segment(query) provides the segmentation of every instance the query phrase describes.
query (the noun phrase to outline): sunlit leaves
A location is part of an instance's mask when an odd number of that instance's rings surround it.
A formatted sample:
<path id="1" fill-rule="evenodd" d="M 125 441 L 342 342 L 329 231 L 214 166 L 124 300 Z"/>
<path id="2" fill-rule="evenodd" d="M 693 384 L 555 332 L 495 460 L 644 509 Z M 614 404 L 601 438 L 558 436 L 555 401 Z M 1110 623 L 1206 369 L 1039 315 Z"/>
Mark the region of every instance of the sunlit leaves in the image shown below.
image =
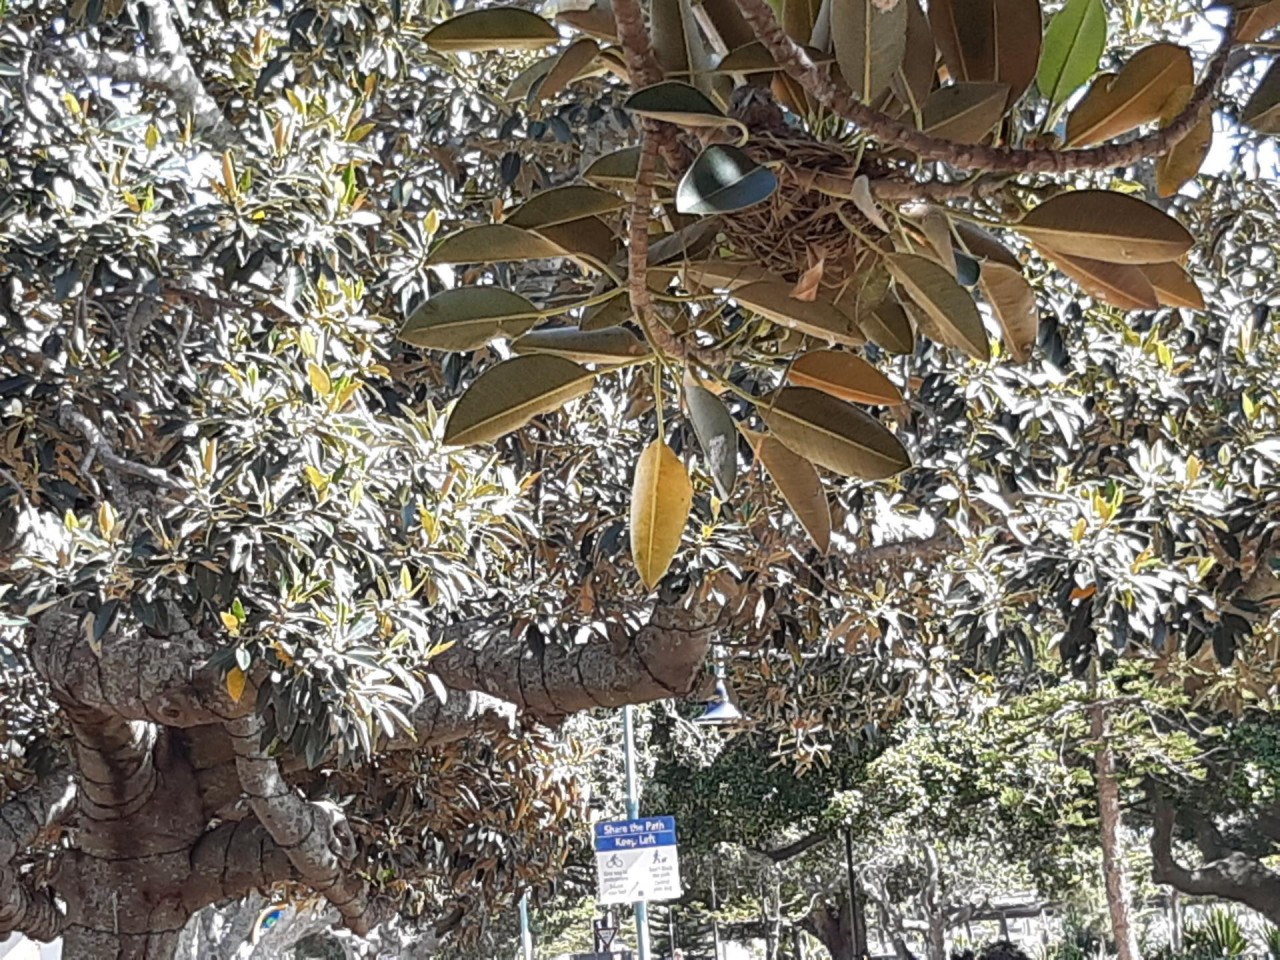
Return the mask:
<path id="1" fill-rule="evenodd" d="M 760 405 L 760 413 L 772 432 L 792 450 L 814 463 L 846 476 L 868 479 L 883 479 L 902 471 L 910 465 L 910 459 L 900 441 L 877 420 L 854 405 L 818 390 L 806 387 L 784 387 Z"/>
<path id="2" fill-rule="evenodd" d="M 662 439 L 656 439 L 646 447 L 637 462 L 632 489 L 630 516 L 630 534 L 633 559 L 644 586 L 652 590 L 666 573 L 678 549 L 692 505 L 692 484 L 682 461 Z"/>
<path id="3" fill-rule="evenodd" d="M 981 288 L 1001 327 L 1005 346 L 1016 362 L 1025 362 L 1036 340 L 1038 331 L 1038 317 L 1034 290 L 1020 271 L 1002 263 L 992 261 L 981 264 L 980 279 Z"/>
<path id="4" fill-rule="evenodd" d="M 1183 226 L 1162 211 L 1130 195 L 1098 190 L 1077 190 L 1060 194 L 1037 206 L 1017 224 L 1017 229 L 1032 240 L 1068 255 L 1120 263 L 1144 264 L 1176 260 L 1188 252 L 1193 244 L 1191 236 Z"/>
<path id="5" fill-rule="evenodd" d="M 435 264 L 517 261 L 564 257 L 568 255 L 565 249 L 538 234 L 507 224 L 485 224 L 465 228 L 441 240 L 428 255 L 427 263 Z"/>
<path id="6" fill-rule="evenodd" d="M 1036 77 L 1038 90 L 1054 105 L 1062 103 L 1095 73 L 1107 41 L 1107 16 L 1102 0 L 1069 0 L 1053 17 L 1045 32 L 1043 49 Z"/>
<path id="7" fill-rule="evenodd" d="M 536 416 L 556 410 L 569 401 L 591 390 L 596 374 L 562 357 L 541 355 L 517 356 L 493 366 L 479 376 L 456 403 L 446 423 L 444 441 L 449 444 L 462 445 L 490 442 L 522 426 Z"/>

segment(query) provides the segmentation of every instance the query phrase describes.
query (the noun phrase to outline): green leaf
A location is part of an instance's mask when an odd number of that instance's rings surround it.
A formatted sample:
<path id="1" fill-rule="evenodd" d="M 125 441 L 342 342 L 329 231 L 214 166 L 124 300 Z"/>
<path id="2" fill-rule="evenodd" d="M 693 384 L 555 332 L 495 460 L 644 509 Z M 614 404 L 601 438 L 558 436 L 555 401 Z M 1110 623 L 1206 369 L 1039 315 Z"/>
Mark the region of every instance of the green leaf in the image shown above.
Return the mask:
<path id="1" fill-rule="evenodd" d="M 660 439 L 654 439 L 639 457 L 633 483 L 630 516 L 630 531 L 633 558 L 642 581 L 651 591 L 666 573 L 679 547 L 692 505 L 692 484 L 683 463 L 670 447 Z"/>
<path id="2" fill-rule="evenodd" d="M 869 310 L 860 312 L 858 318 L 859 326 L 868 339 L 891 354 L 898 355 L 910 355 L 914 350 L 914 336 L 909 318 L 902 305 L 891 300 L 885 300 Z"/>
<path id="3" fill-rule="evenodd" d="M 797 385 L 811 387 L 850 402 L 875 405 L 898 405 L 904 400 L 896 386 L 882 373 L 862 358 L 852 353 L 832 350 L 809 351 L 795 360 L 787 370 L 788 378 Z"/>
<path id="4" fill-rule="evenodd" d="M 428 265 L 517 261 L 567 257 L 568 252 L 544 237 L 508 224 L 489 224 L 469 227 L 442 239 L 430 253 L 425 261 Z"/>
<path id="5" fill-rule="evenodd" d="M 583 174 L 583 179 L 600 185 L 621 187 L 634 185 L 638 175 L 640 146 L 624 148 L 601 156 L 591 162 Z M 659 155 L 656 182 L 662 184 L 670 182 L 664 161 Z"/>
<path id="6" fill-rule="evenodd" d="M 777 189 L 778 179 L 772 171 L 754 162 L 740 148 L 723 144 L 712 144 L 704 149 L 681 180 L 676 190 L 676 208 L 679 213 L 698 215 L 710 215 L 740 210 L 762 202 L 770 197 Z"/>
<path id="7" fill-rule="evenodd" d="M 804 387 L 786 387 L 778 391 L 768 405 L 761 405 L 760 414 L 776 436 L 793 451 L 813 462 L 846 476 L 868 479 L 884 479 L 910 467 L 910 459 L 900 441 L 878 421 L 857 407 L 815 389 Z"/>
<path id="8" fill-rule="evenodd" d="M 1037 87 L 1053 107 L 1063 102 L 1096 72 L 1107 42 L 1108 28 L 1106 12 L 1102 0 L 1069 0 L 1052 19 L 1045 33 L 1042 53 L 1036 77 Z"/>
<path id="9" fill-rule="evenodd" d="M 517 354 L 549 354 L 566 358 L 580 363 L 611 364 L 623 363 L 650 354 L 648 347 L 625 327 L 614 326 L 587 331 L 577 327 L 537 330 L 529 333 L 514 342 L 512 348 Z M 626 297 L 614 298 L 626 306 Z"/>
<path id="10" fill-rule="evenodd" d="M 1280 134 L 1280 58 L 1271 64 L 1260 83 L 1242 109 L 1240 116 L 1242 122 L 1262 133 L 1269 134 Z"/>
<path id="11" fill-rule="evenodd" d="M 908 4 L 905 48 L 902 63 L 891 81 L 891 88 L 895 97 L 913 114 L 921 110 L 937 80 L 937 56 L 933 34 L 928 18 L 918 0 L 903 0 Z"/>
<path id="12" fill-rule="evenodd" d="M 794 452 L 773 436 L 744 430 L 756 457 L 764 467 L 795 516 L 820 552 L 825 554 L 829 551 L 832 523 L 830 509 L 819 475 L 812 463 Z"/>
<path id="13" fill-rule="evenodd" d="M 431 297 L 412 313 L 400 331 L 400 338 L 422 348 L 457 351 L 472 350 L 500 336 L 514 337 L 523 334 L 537 322 L 539 311 L 529 300 L 513 292 L 493 286 L 467 286 L 444 291 Z"/>
<path id="14" fill-rule="evenodd" d="M 638 115 L 683 126 L 700 127 L 735 127 L 741 129 L 741 124 L 724 113 L 719 106 L 704 93 L 695 87 L 678 81 L 666 81 L 634 91 L 624 102 L 624 108 Z"/>
<path id="15" fill-rule="evenodd" d="M 871 101 L 886 89 L 903 62 L 906 48 L 907 24 L 907 3 L 903 0 L 889 4 L 872 0 L 837 0 L 831 8 L 831 31 L 836 59 L 842 76 L 854 95 L 865 102 Z"/>
<path id="16" fill-rule="evenodd" d="M 738 466 L 736 425 L 722 401 L 702 385 L 686 381 L 684 388 L 684 399 L 709 472 L 723 501 L 729 499 L 735 486 Z"/>
<path id="17" fill-rule="evenodd" d="M 1193 247 L 1192 237 L 1182 225 L 1159 209 L 1130 195 L 1100 190 L 1076 190 L 1060 194 L 1037 206 L 1016 225 L 1016 229 L 1040 245 L 1073 256 L 1118 263 L 1143 264 L 1178 260 Z"/>
<path id="18" fill-rule="evenodd" d="M 758 281 L 734 290 L 731 295 L 742 306 L 776 323 L 828 342 L 859 346 L 863 341 L 860 331 L 847 315 L 832 302 L 822 299 L 807 301 L 797 300 L 790 295 L 793 285 L 783 281 Z"/>
<path id="19" fill-rule="evenodd" d="M 942 343 L 959 348 L 977 361 L 989 360 L 989 343 L 979 312 L 971 296 L 943 266 L 925 257 L 912 254 L 897 254 L 886 257 L 886 265 L 898 285 L 921 309 L 933 328 L 932 335 Z"/>
<path id="20" fill-rule="evenodd" d="M 937 90 L 928 97 L 922 112 L 922 128 L 931 135 L 963 143 L 978 143 L 989 135 L 1004 114 L 1010 87 L 1002 83 L 986 83 L 962 82 Z"/>
<path id="21" fill-rule="evenodd" d="M 444 443 L 461 446 L 493 441 L 522 426 L 536 416 L 556 410 L 569 401 L 590 391 L 596 374 L 566 359 L 552 356 L 533 355 L 515 357 L 493 366 L 477 377 L 455 405 L 448 418 L 444 435 Z"/>
<path id="22" fill-rule="evenodd" d="M 559 41 L 559 34 L 549 22 L 529 11 L 513 7 L 498 7 L 468 12 L 446 20 L 429 31 L 423 39 L 431 50 L 449 52 L 478 52 L 498 50 L 537 50 Z"/>
<path id="23" fill-rule="evenodd" d="M 567 222 L 539 227 L 532 233 L 543 238 L 581 262 L 601 268 L 612 262 L 621 249 L 615 230 L 598 217 L 590 216 Z"/>
<path id="24" fill-rule="evenodd" d="M 567 223 L 586 217 L 612 213 L 625 207 L 625 201 L 617 194 L 594 186 L 583 184 L 571 184 L 553 188 L 536 194 L 527 201 L 514 209 L 505 218 L 503 223 L 524 229 L 536 230 Z"/>

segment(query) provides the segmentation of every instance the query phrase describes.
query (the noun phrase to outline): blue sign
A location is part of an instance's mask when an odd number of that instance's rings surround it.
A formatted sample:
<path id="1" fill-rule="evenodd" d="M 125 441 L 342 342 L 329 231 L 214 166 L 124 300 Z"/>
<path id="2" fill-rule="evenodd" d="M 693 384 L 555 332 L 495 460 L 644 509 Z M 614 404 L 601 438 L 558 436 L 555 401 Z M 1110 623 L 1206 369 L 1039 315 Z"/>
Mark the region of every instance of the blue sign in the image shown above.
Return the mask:
<path id="1" fill-rule="evenodd" d="M 661 816 L 633 820 L 604 822 L 595 824 L 596 849 L 632 849 L 639 846 L 657 846 L 674 845 L 676 826 L 674 816 Z M 661 840 L 626 846 L 601 846 L 601 841 L 628 838 L 652 837 L 661 835 Z"/>
<path id="2" fill-rule="evenodd" d="M 597 837 L 595 841 L 595 850 L 599 852 L 642 849 L 669 846 L 675 846 L 677 842 L 675 833 L 666 831 L 631 836 Z"/>

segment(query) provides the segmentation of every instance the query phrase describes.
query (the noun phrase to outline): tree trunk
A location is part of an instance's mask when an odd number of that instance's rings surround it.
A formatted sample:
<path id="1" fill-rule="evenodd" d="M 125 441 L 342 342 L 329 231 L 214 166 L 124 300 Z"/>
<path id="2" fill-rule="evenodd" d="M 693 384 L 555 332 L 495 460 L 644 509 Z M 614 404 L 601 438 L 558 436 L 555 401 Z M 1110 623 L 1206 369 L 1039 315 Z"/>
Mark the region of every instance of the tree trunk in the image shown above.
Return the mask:
<path id="1" fill-rule="evenodd" d="M 848 925 L 849 912 L 846 901 L 834 903 L 825 903 L 817 905 L 802 923 L 803 927 L 821 942 L 832 960 L 858 960 L 864 955 L 858 951 Z"/>
<path id="2" fill-rule="evenodd" d="M 1124 864 L 1120 838 L 1121 812 L 1118 783 L 1116 777 L 1114 753 L 1108 739 L 1109 731 L 1105 707 L 1099 703 L 1092 709 L 1091 734 L 1097 745 L 1095 756 L 1104 880 L 1113 936 L 1116 944 L 1117 960 L 1139 960 L 1140 956 L 1131 916 L 1131 903 L 1128 879 Z"/>
<path id="3" fill-rule="evenodd" d="M 946 921 L 945 916 L 935 911 L 928 916 L 927 947 L 928 960 L 947 960 L 946 945 Z"/>

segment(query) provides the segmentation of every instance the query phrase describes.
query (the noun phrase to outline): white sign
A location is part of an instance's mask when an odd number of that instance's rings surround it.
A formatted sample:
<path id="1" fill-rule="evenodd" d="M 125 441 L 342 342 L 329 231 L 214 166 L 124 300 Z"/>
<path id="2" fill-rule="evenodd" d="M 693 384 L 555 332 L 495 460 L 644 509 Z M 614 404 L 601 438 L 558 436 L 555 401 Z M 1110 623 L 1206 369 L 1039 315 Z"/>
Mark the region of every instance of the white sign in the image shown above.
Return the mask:
<path id="1" fill-rule="evenodd" d="M 609 904 L 678 899 L 683 893 L 680 883 L 677 848 L 672 846 L 640 850 L 615 851 L 597 853 L 596 858 L 599 883 L 598 904 Z"/>

